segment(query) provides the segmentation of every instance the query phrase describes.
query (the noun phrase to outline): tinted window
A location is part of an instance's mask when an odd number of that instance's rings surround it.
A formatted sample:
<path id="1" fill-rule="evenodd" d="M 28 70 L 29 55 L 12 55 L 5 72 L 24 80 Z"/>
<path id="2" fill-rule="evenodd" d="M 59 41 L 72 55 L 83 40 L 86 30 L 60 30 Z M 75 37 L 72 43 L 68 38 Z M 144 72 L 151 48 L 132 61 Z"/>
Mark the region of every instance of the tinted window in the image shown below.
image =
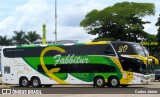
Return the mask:
<path id="1" fill-rule="evenodd" d="M 122 59 L 121 57 L 121 63 L 123 70 L 128 71 L 140 73 L 142 73 L 141 70 L 145 70 L 146 69 L 146 65 L 142 63 L 144 62 L 137 59 L 127 58 L 123 57 Z"/>
<path id="2" fill-rule="evenodd" d="M 10 74 L 10 67 L 9 66 L 5 66 L 4 69 L 4 74 Z"/>
<path id="3" fill-rule="evenodd" d="M 155 70 L 155 74 L 160 74 L 160 70 Z"/>
<path id="4" fill-rule="evenodd" d="M 124 54 L 131 55 L 135 55 L 137 53 L 132 45 L 132 43 L 129 44 L 129 43 L 113 42 L 112 43 L 112 44 L 116 51 L 120 58 L 121 56 L 120 55 Z"/>
<path id="5" fill-rule="evenodd" d="M 65 56 L 67 56 L 68 54 L 72 54 L 70 55 L 74 54 L 75 56 L 84 55 L 106 55 L 115 56 L 115 55 L 114 51 L 110 45 L 111 44 L 99 44 L 95 45 L 80 45 L 64 46 L 57 46 L 65 50 L 67 52 L 60 55 Z M 5 48 L 3 51 L 5 57 L 15 58 L 16 57 L 39 57 L 41 53 L 45 47 L 35 47 L 33 48 Z M 50 50 L 52 51 L 48 51 L 45 55 L 46 56 L 53 56 L 58 54 L 61 52 Z"/>
<path id="6" fill-rule="evenodd" d="M 142 48 L 143 47 L 138 44 L 134 44 L 134 47 L 137 52 L 137 54 L 142 56 L 145 57 L 146 56 L 145 53 L 144 49 Z"/>
<path id="7" fill-rule="evenodd" d="M 116 72 L 116 68 L 112 66 L 101 64 L 69 64 L 67 65 L 59 65 L 55 66 L 51 65 L 47 65 L 45 66 L 49 69 L 47 70 L 50 70 L 54 68 L 60 68 L 60 71 L 57 73 L 103 73 L 112 72 Z M 42 69 L 41 65 L 38 65 L 38 70 L 39 72 L 43 72 L 44 73 L 43 69 Z"/>

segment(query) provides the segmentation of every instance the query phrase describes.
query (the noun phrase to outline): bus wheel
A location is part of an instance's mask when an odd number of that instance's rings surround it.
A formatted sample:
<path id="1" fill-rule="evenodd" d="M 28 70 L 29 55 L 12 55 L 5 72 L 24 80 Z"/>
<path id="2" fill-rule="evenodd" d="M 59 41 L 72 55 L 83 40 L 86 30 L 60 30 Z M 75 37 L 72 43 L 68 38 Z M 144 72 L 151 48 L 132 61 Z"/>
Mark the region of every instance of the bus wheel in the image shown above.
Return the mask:
<path id="1" fill-rule="evenodd" d="M 19 81 L 19 85 L 22 87 L 28 87 L 29 86 L 29 82 L 27 78 L 25 77 L 21 77 Z"/>
<path id="2" fill-rule="evenodd" d="M 117 77 L 110 77 L 108 83 L 109 87 L 119 87 L 119 81 Z"/>
<path id="3" fill-rule="evenodd" d="M 105 85 L 105 81 L 103 77 L 96 77 L 94 81 L 94 85 L 98 87 L 104 87 Z"/>
<path id="4" fill-rule="evenodd" d="M 31 80 L 31 85 L 34 87 L 41 87 L 41 83 L 39 78 L 37 77 L 33 77 Z"/>

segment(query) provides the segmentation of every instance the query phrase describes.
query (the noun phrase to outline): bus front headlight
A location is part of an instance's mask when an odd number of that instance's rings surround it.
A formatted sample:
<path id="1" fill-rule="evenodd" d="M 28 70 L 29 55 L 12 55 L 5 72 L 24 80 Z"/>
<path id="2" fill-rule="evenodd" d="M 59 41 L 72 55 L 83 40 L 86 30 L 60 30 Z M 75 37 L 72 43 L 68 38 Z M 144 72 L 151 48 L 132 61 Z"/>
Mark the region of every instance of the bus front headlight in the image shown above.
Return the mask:
<path id="1" fill-rule="evenodd" d="M 145 75 L 144 74 L 143 79 L 148 80 L 149 80 L 150 76 L 149 75 Z"/>

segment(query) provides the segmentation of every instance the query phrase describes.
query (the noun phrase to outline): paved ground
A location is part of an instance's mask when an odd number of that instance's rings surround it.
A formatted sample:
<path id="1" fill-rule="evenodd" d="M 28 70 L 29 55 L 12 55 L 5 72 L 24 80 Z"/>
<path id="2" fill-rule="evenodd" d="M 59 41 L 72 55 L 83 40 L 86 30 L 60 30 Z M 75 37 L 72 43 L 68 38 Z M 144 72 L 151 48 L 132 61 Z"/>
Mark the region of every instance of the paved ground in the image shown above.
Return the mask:
<path id="1" fill-rule="evenodd" d="M 154 82 L 149 83 L 151 84 L 143 85 L 131 85 L 127 87 L 131 88 L 160 88 L 160 81 L 156 81 Z M 51 87 L 88 87 L 89 88 L 94 86 L 91 85 L 54 85 Z M 2 85 L 2 82 L 0 77 L 0 88 L 6 88 L 15 87 L 19 87 L 15 85 Z"/>
<path id="2" fill-rule="evenodd" d="M 26 88 L 22 88 L 17 86 L 9 85 L 4 85 L 0 84 L 0 94 L 2 91 L 2 89 L 7 89 L 24 90 L 42 90 L 40 91 L 44 94 L 42 95 L 33 95 L 31 96 L 34 97 L 76 97 L 98 97 L 106 97 L 108 95 L 110 97 L 118 97 L 116 96 L 123 97 L 142 97 L 144 95 L 146 97 L 159 97 L 160 93 L 160 82 L 158 81 L 154 82 L 149 83 L 151 84 L 145 85 L 130 85 L 129 87 L 125 88 L 107 88 L 109 87 L 101 88 L 94 88 L 90 85 L 53 85 L 52 87 L 48 88 L 43 87 L 41 88 L 31 88 L 33 87 Z M 22 95 L 7 95 L 1 94 L 0 97 L 21 97 Z M 156 93 L 154 94 L 153 92 L 152 94 L 146 93 L 144 93 L 149 91 L 158 92 L 158 94 Z M 49 92 L 53 95 L 44 95 L 48 92 Z M 25 97 L 29 97 L 32 95 L 23 95 Z"/>
<path id="3" fill-rule="evenodd" d="M 46 95 L 23 95 L 23 97 L 144 97 L 142 96 L 147 97 L 159 97 L 160 95 L 159 94 L 155 94 L 151 95 L 153 94 L 148 95 L 147 93 L 147 95 L 143 94 L 145 95 L 141 94 L 140 95 L 134 94 L 93 94 L 95 95 L 91 94 L 75 94 L 77 95 L 73 94 L 56 94 L 50 95 L 44 94 Z M 22 97 L 22 95 L 0 95 L 0 97 Z"/>

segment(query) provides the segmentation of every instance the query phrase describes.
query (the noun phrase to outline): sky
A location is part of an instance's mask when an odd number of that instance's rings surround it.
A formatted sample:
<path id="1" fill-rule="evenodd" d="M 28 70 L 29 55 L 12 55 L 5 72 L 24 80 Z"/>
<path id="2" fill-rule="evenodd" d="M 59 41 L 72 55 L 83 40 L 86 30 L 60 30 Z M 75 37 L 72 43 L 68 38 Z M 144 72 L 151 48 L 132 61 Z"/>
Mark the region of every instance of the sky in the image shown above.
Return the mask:
<path id="1" fill-rule="evenodd" d="M 39 34 L 42 35 L 42 25 L 46 23 L 46 36 L 47 40 L 55 40 L 55 33 L 54 35 L 55 29 L 55 0 L 0 0 L 0 36 L 5 36 L 5 35 L 9 38 L 10 38 L 14 35 L 12 31 L 18 31 L 22 30 L 26 32 L 31 31 L 35 31 Z M 145 31 L 151 34 L 157 34 L 157 29 L 159 28 L 155 26 L 155 22 L 156 23 L 160 13 L 160 4 L 159 0 L 57 0 L 57 31 L 58 35 L 57 36 L 58 40 L 79 40 L 79 42 L 93 41 L 92 40 L 97 36 L 88 35 L 84 29 L 84 28 L 79 25 L 81 21 L 85 18 L 85 15 L 89 12 L 94 9 L 102 10 L 106 7 L 111 6 L 118 2 L 128 1 L 129 2 L 150 3 L 154 3 L 155 5 L 155 10 L 156 12 L 154 16 L 148 16 L 143 18 L 143 20 L 149 21 L 152 23 L 150 24 L 143 25 L 145 26 Z"/>

